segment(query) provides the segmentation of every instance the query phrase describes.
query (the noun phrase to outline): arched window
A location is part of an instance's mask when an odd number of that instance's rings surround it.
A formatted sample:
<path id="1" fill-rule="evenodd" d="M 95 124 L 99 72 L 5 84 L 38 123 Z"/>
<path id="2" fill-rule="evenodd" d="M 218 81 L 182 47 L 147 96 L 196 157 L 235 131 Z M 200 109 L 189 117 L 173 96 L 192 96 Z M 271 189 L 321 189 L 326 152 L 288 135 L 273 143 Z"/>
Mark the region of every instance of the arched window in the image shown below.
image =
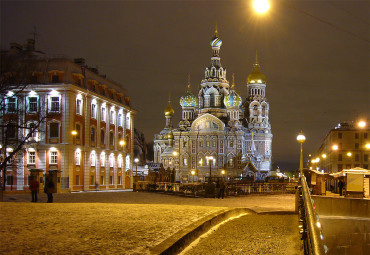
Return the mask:
<path id="1" fill-rule="evenodd" d="M 215 95 L 216 94 L 212 93 L 210 95 L 210 102 L 209 106 L 212 107 L 216 106 L 215 105 Z"/>

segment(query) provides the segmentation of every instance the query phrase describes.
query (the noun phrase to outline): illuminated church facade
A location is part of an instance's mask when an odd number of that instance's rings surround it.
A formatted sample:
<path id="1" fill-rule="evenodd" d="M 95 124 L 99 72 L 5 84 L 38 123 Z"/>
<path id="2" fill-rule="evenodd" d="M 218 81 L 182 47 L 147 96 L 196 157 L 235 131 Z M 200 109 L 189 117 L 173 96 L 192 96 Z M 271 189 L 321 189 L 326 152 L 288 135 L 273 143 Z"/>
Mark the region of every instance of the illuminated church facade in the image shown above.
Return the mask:
<path id="1" fill-rule="evenodd" d="M 224 176 L 228 178 L 245 177 L 261 180 L 268 176 L 271 169 L 272 150 L 271 146 L 273 137 L 269 120 L 269 104 L 266 98 L 266 77 L 260 72 L 257 58 L 252 72 L 247 76 L 247 95 L 244 100 L 235 90 L 234 74 L 231 87 L 226 77 L 226 68 L 221 66 L 220 50 L 222 43 L 216 28 L 214 37 L 211 41 L 212 54 L 210 66 L 205 68 L 205 78 L 201 81 L 197 95 L 191 92 L 190 77 L 186 93 L 181 97 L 180 102 L 182 109 L 182 118 L 175 128 L 172 120 L 174 113 L 170 99 L 164 112 L 166 120 L 165 128 L 158 134 L 154 135 L 154 160 L 158 163 L 162 163 L 165 169 L 174 169 L 176 173 L 176 181 L 184 182 L 199 181 L 206 181 L 209 176 Z"/>

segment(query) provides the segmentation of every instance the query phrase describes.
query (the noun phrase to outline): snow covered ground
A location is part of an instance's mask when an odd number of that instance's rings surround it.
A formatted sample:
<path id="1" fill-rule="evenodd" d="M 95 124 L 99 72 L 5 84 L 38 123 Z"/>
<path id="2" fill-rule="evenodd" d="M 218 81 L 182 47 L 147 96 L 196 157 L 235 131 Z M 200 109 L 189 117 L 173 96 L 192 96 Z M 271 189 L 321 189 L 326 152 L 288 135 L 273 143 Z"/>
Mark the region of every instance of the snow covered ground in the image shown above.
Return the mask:
<path id="1" fill-rule="evenodd" d="M 133 192 L 91 192 L 87 193 L 54 194 L 54 204 L 46 204 L 46 194 L 40 194 L 39 203 L 30 203 L 30 194 L 4 194 L 4 202 L 0 204 L 0 254 L 124 254 L 149 254 L 149 248 L 158 244 L 187 225 L 209 214 L 222 210 L 226 207 L 245 207 L 260 211 L 274 211 L 278 210 L 289 211 L 294 210 L 294 195 L 254 196 L 220 199 L 191 198 L 160 194 Z"/>

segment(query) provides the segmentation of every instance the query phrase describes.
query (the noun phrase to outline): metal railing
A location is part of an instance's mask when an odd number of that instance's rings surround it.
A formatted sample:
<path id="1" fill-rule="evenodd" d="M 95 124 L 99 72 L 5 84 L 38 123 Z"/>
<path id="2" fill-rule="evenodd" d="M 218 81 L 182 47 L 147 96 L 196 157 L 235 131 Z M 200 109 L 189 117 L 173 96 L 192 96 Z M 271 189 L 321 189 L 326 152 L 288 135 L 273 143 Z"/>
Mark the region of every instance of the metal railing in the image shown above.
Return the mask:
<path id="1" fill-rule="evenodd" d="M 327 246 L 323 242 L 324 237 L 323 236 L 321 228 L 321 224 L 319 220 L 319 216 L 315 212 L 313 204 L 313 199 L 311 198 L 310 191 L 307 184 L 305 176 L 301 173 L 300 182 L 300 186 L 298 187 L 299 197 L 299 206 L 300 226 L 300 230 L 302 237 L 304 248 L 304 254 L 324 255 L 327 251 Z"/>

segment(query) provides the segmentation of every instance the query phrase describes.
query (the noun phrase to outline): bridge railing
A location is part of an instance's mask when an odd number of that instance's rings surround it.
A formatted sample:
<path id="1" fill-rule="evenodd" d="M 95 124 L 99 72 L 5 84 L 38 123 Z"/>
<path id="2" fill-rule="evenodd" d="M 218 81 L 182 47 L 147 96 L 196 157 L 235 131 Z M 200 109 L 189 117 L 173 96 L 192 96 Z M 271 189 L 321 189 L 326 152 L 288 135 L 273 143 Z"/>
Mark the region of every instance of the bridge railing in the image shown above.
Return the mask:
<path id="1" fill-rule="evenodd" d="M 318 214 L 316 214 L 313 204 L 313 199 L 311 198 L 310 191 L 307 184 L 305 176 L 301 173 L 300 182 L 300 186 L 298 187 L 299 197 L 299 205 L 300 225 L 303 243 L 304 245 L 304 254 L 324 255 L 327 251 L 327 246 L 323 242 L 324 238 L 321 229 L 321 225 Z"/>

